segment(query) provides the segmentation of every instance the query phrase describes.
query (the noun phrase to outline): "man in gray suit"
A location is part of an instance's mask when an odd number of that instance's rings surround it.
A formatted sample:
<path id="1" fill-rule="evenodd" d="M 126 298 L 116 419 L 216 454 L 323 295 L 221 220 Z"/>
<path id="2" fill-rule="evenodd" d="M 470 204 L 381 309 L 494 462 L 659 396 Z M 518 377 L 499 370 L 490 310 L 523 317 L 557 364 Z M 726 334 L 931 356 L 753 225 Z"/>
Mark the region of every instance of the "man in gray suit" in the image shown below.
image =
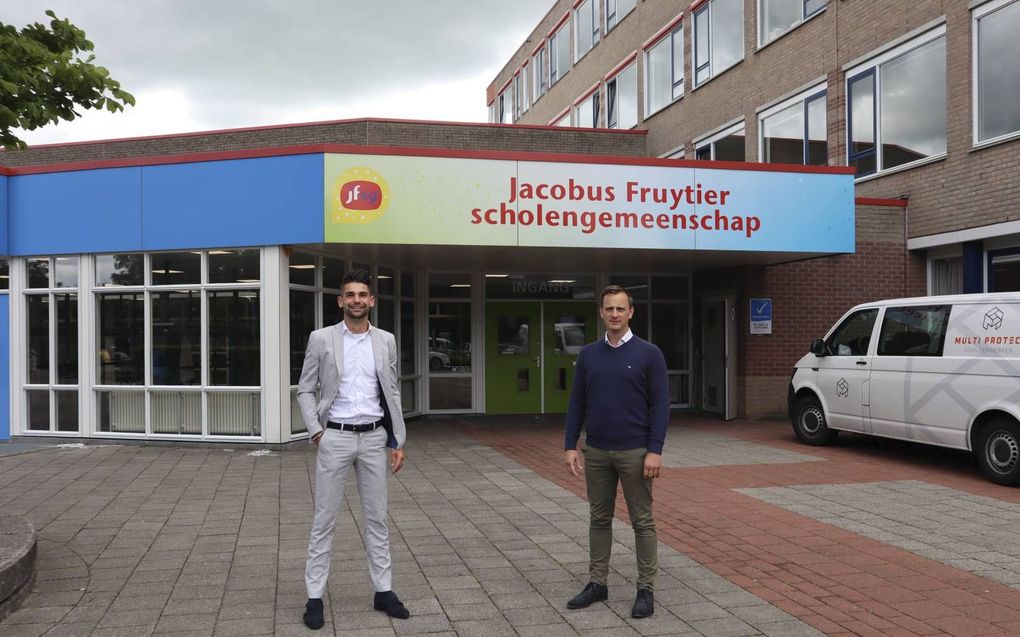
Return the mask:
<path id="1" fill-rule="evenodd" d="M 345 482 L 351 468 L 355 471 L 365 524 L 364 539 L 367 551 L 369 573 L 375 590 L 374 608 L 396 618 L 405 619 L 410 615 L 391 588 L 391 563 L 387 522 L 387 451 L 392 472 L 398 472 L 404 463 L 405 424 L 402 417 L 395 338 L 392 334 L 370 325 L 368 316 L 375 303 L 367 271 L 354 269 L 343 277 L 338 303 L 344 319 L 336 325 L 313 331 L 307 346 L 297 397 L 311 442 L 318 446 L 313 527 L 311 531 L 305 577 L 308 599 L 303 620 L 309 628 L 318 629 L 324 625 L 322 594 L 326 586 L 335 521 L 344 497 Z"/>

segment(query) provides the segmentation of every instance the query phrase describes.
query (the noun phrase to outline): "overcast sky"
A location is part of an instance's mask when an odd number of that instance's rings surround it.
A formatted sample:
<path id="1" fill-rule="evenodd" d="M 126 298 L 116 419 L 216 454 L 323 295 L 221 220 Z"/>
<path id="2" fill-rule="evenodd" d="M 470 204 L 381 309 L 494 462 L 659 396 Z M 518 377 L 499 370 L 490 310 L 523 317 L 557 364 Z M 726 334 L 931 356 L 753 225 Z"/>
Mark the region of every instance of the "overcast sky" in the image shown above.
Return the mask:
<path id="1" fill-rule="evenodd" d="M 555 0 L 289 0 L 0 0 L 0 21 L 20 28 L 30 22 L 48 22 L 47 7 L 84 29 L 95 46 L 96 63 L 106 67 L 138 103 L 119 115 L 86 111 L 84 117 L 21 135 L 30 144 L 35 144 L 362 117 L 486 121 L 485 90 L 500 69 L 553 4 Z"/>

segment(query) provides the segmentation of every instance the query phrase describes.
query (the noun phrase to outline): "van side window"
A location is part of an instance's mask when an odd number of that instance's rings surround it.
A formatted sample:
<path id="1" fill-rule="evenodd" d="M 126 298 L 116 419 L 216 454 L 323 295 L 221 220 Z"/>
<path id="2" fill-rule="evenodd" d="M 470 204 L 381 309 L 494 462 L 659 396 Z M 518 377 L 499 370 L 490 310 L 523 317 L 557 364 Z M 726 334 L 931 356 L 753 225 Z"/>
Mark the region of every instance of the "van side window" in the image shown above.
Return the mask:
<path id="1" fill-rule="evenodd" d="M 932 306 L 887 307 L 882 324 L 879 340 L 878 355 L 883 356 L 942 356 L 951 305 L 934 305 Z"/>
<path id="2" fill-rule="evenodd" d="M 846 318 L 836 329 L 826 341 L 827 348 L 831 355 L 848 356 L 862 356 L 867 354 L 869 344 L 878 312 L 877 308 L 858 311 Z"/>

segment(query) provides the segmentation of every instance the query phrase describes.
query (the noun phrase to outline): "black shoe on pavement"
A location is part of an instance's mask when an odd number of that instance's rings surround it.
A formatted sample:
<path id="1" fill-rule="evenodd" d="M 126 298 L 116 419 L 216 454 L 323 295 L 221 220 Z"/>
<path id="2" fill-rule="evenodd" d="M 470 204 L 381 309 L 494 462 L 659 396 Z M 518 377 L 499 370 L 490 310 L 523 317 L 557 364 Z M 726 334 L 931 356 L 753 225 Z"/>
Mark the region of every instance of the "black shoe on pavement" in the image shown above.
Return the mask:
<path id="1" fill-rule="evenodd" d="M 323 603 L 321 599 L 315 599 L 309 598 L 306 604 L 306 609 L 303 618 L 304 623 L 309 629 L 317 630 L 321 628 L 324 624 L 323 607 Z"/>
<path id="2" fill-rule="evenodd" d="M 608 591 L 607 587 L 593 582 L 589 582 L 580 593 L 567 602 L 567 609 L 580 609 L 585 608 L 598 601 L 606 601 L 608 598 Z"/>
<path id="3" fill-rule="evenodd" d="M 647 589 L 637 589 L 637 593 L 631 614 L 632 618 L 645 618 L 651 616 L 654 612 L 654 596 L 652 591 Z"/>
<path id="4" fill-rule="evenodd" d="M 399 619 L 407 619 L 410 615 L 408 610 L 399 599 L 396 594 L 391 591 L 375 592 L 374 605 L 375 610 L 383 611 L 391 617 Z"/>

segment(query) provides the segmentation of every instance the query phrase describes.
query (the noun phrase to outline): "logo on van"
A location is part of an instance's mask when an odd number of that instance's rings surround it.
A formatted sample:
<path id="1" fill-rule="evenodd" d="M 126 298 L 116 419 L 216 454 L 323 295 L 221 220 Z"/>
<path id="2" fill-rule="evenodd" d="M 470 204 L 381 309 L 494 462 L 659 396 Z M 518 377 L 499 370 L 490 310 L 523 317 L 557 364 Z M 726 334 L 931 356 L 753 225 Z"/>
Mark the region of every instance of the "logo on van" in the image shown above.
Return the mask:
<path id="1" fill-rule="evenodd" d="M 996 307 L 984 314 L 984 318 L 982 327 L 986 330 L 992 329 L 997 330 L 1001 328 L 1003 322 L 1004 314 L 1000 308 Z"/>
<path id="2" fill-rule="evenodd" d="M 356 224 L 372 223 L 382 216 L 389 203 L 390 195 L 388 185 L 380 173 L 370 167 L 360 166 L 348 169 L 335 180 L 332 199 L 332 219 L 333 223 Z"/>
<path id="3" fill-rule="evenodd" d="M 837 393 L 838 396 L 844 398 L 848 397 L 849 389 L 849 385 L 845 378 L 840 378 L 838 382 L 836 383 Z"/>

